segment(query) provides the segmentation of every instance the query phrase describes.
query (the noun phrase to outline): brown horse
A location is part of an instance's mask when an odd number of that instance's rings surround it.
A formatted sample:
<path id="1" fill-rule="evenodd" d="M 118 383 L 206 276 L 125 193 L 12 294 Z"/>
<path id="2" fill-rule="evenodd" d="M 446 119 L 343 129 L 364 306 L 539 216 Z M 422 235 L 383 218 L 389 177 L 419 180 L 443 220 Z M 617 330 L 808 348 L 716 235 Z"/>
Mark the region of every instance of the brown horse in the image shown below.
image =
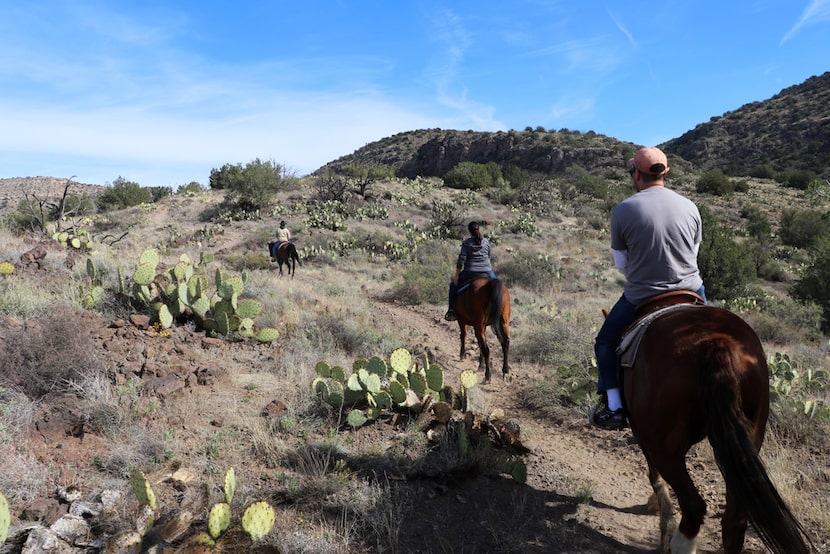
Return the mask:
<path id="1" fill-rule="evenodd" d="M 706 306 L 684 306 L 657 316 L 645 332 L 632 368 L 623 369 L 624 398 L 633 433 L 647 461 L 649 477 L 659 507 L 662 552 L 675 554 L 696 552 L 696 539 L 704 519 L 706 505 L 687 471 L 685 458 L 690 448 L 707 436 L 726 485 L 726 504 L 722 519 L 722 540 L 725 554 L 739 553 L 742 549 L 748 520 L 769 549 L 776 553 L 808 553 L 810 539 L 774 487 L 758 454 L 764 438 L 769 410 L 769 387 L 766 357 L 757 335 L 740 317 L 724 309 Z M 678 527 L 666 483 L 674 490 L 682 518 Z"/>
<path id="2" fill-rule="evenodd" d="M 486 341 L 485 332 L 487 326 L 491 326 L 502 347 L 503 356 L 502 373 L 503 379 L 507 380 L 509 372 L 508 363 L 509 342 L 510 296 L 507 288 L 500 279 L 491 279 L 487 277 L 473 279 L 467 289 L 462 291 L 457 297 L 455 304 L 456 313 L 461 335 L 460 358 L 464 359 L 466 355 L 465 343 L 468 325 L 473 327 L 480 352 L 479 359 L 479 370 L 485 369 L 485 383 L 489 382 L 491 378 L 490 349 Z"/>
<path id="3" fill-rule="evenodd" d="M 295 268 L 300 262 L 296 247 L 292 242 L 285 241 L 276 248 L 275 256 L 272 256 L 272 262 L 275 258 L 279 265 L 279 274 L 283 276 L 283 265 L 286 265 L 289 275 L 293 278 L 295 272 Z M 269 252 L 274 253 L 274 241 L 268 243 L 269 248 Z"/>

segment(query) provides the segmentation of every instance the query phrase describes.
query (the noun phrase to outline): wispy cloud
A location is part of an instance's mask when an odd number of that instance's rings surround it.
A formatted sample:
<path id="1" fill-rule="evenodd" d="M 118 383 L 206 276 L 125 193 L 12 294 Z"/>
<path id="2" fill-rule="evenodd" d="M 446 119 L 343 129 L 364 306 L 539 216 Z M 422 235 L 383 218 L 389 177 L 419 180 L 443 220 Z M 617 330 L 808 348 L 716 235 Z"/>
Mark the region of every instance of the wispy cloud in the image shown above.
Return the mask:
<path id="1" fill-rule="evenodd" d="M 460 115 L 456 116 L 467 121 L 467 126 L 472 125 L 484 129 L 492 129 L 500 125 L 494 120 L 495 109 L 491 106 L 471 99 L 463 77 L 463 64 L 467 50 L 473 45 L 472 34 L 466 27 L 462 18 L 450 10 L 439 10 L 429 22 L 433 26 L 430 30 L 433 41 L 437 46 L 427 70 L 435 88 L 438 103 Z"/>
<path id="2" fill-rule="evenodd" d="M 638 45 L 637 42 L 632 34 L 622 22 L 609 10 L 608 13 L 609 16 L 618 29 L 624 34 L 629 43 L 633 48 L 638 49 Z"/>
<path id="3" fill-rule="evenodd" d="M 799 19 L 795 24 L 781 39 L 779 45 L 782 45 L 794 37 L 804 28 L 810 25 L 830 21 L 830 0 L 811 0 Z"/>

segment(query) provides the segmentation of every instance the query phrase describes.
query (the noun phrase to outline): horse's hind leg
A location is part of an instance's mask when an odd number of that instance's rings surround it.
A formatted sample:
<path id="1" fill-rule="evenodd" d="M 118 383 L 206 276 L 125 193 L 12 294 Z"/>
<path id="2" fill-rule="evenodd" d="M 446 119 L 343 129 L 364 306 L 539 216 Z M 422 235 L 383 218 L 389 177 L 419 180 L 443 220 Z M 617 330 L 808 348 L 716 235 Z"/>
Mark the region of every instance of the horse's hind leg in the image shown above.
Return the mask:
<path id="1" fill-rule="evenodd" d="M 475 332 L 476 338 L 480 349 L 479 364 L 479 372 L 482 368 L 482 364 L 484 366 L 485 374 L 484 383 L 489 383 L 491 379 L 490 348 L 486 342 L 484 334 L 484 330 L 480 330 L 476 327 Z"/>
<path id="2" fill-rule="evenodd" d="M 504 323 L 500 323 L 501 327 L 501 331 L 499 335 L 499 339 L 502 349 L 503 355 L 502 376 L 507 381 L 509 373 L 508 358 L 510 343 L 509 331 L 507 327 Z"/>
<path id="3" fill-rule="evenodd" d="M 685 466 L 684 456 L 663 461 L 662 467 L 656 468 L 675 493 L 680 508 L 681 516 L 680 523 L 670 542 L 672 554 L 693 554 L 697 552 L 696 545 L 697 536 L 703 523 L 706 510 L 705 502 L 697 490 Z"/>
<path id="4" fill-rule="evenodd" d="M 726 498 L 726 505 L 721 524 L 723 545 L 725 554 L 737 554 L 742 552 L 748 523 L 746 514 L 735 497 L 727 489 Z"/>
<path id="5" fill-rule="evenodd" d="M 648 513 L 654 515 L 659 515 L 660 529 L 660 553 L 666 553 L 670 551 L 670 541 L 677 528 L 676 514 L 667 483 L 655 468 L 647 452 L 643 448 L 643 452 L 647 463 L 649 480 L 653 490 L 648 502 Z"/>

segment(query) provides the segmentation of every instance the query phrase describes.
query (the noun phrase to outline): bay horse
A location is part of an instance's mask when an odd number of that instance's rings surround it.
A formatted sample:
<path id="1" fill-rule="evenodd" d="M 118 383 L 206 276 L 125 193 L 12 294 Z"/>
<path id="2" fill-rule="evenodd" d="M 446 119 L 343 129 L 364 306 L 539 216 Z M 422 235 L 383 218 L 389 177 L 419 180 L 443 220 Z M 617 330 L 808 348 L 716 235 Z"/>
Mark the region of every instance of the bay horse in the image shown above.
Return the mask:
<path id="1" fill-rule="evenodd" d="M 489 384 L 491 377 L 490 349 L 486 341 L 485 332 L 487 326 L 491 326 L 501 346 L 503 355 L 502 372 L 503 379 L 507 380 L 509 372 L 508 361 L 509 344 L 510 298 L 509 291 L 500 279 L 491 279 L 487 276 L 472 279 L 467 287 L 458 294 L 455 304 L 455 309 L 460 330 L 460 358 L 465 360 L 466 354 L 465 345 L 468 325 L 473 327 L 479 350 L 479 372 L 484 366 L 485 374 L 484 382 Z"/>
<path id="2" fill-rule="evenodd" d="M 291 241 L 285 241 L 276 248 L 276 252 L 274 247 L 276 241 L 268 242 L 269 251 L 272 255 L 272 262 L 275 258 L 279 265 L 279 274 L 283 276 L 283 265 L 286 265 L 289 274 L 293 279 L 296 265 L 301 263 L 297 251 L 296 247 Z"/>
<path id="3" fill-rule="evenodd" d="M 726 506 L 720 522 L 724 554 L 736 554 L 742 550 L 748 521 L 771 552 L 789 554 L 810 552 L 809 538 L 773 485 L 758 453 L 764 439 L 769 410 L 768 366 L 762 344 L 753 329 L 735 313 L 717 307 L 684 305 L 656 315 L 642 338 L 632 366 L 623 369 L 623 396 L 632 431 L 646 459 L 649 477 L 659 509 L 662 553 L 683 554 L 696 552 L 696 539 L 704 519 L 706 505 L 687 471 L 685 459 L 690 447 L 707 437 L 726 486 Z M 682 514 L 678 527 L 666 483 L 675 493 Z"/>

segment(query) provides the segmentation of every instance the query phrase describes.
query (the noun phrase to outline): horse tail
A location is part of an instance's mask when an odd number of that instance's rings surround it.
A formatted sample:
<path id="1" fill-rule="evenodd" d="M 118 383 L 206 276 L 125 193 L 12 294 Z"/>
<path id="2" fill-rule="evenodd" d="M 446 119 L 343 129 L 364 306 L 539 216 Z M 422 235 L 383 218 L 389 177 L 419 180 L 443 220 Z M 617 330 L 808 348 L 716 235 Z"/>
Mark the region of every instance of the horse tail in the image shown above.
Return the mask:
<path id="1" fill-rule="evenodd" d="M 491 326 L 495 334 L 499 341 L 503 341 L 500 319 L 502 314 L 503 304 L 503 284 L 501 280 L 497 278 L 490 280 L 489 284 L 490 288 L 490 297 L 487 324 Z"/>
<path id="2" fill-rule="evenodd" d="M 289 255 L 297 264 L 301 265 L 300 259 L 295 245 L 292 243 L 290 243 L 290 251 Z"/>
<path id="3" fill-rule="evenodd" d="M 708 436 L 715 458 L 730 492 L 746 512 L 749 521 L 768 548 L 777 554 L 810 553 L 807 534 L 790 510 L 773 485 L 750 437 L 748 427 L 749 423 L 739 408 L 739 387 L 734 356 L 725 343 L 718 341 L 709 353 L 704 367 L 703 386 Z"/>

